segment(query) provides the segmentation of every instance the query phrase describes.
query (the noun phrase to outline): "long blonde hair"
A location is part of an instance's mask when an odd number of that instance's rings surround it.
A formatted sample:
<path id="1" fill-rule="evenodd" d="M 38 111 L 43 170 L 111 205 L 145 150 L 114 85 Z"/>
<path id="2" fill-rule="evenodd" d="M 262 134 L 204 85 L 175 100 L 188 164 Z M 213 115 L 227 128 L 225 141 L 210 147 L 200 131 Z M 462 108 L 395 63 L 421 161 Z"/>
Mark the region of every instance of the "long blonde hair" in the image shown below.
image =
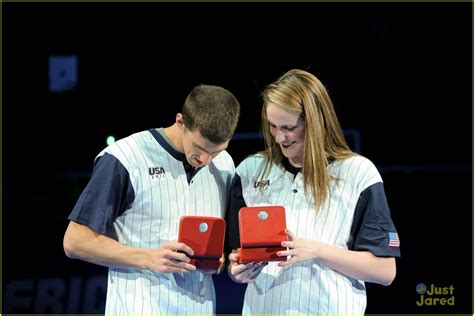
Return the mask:
<path id="1" fill-rule="evenodd" d="M 348 146 L 344 137 L 331 100 L 328 93 L 322 83 L 313 74 L 294 68 L 283 75 L 273 83 L 267 86 L 262 94 L 263 99 L 262 116 L 262 129 L 265 145 L 265 150 L 264 154 L 267 158 L 261 175 L 262 179 L 268 175 L 273 164 L 278 165 L 282 164 L 283 155 L 280 147 L 275 141 L 270 132 L 270 125 L 267 118 L 266 107 L 269 102 L 276 104 L 286 111 L 299 115 L 305 121 L 304 152 L 303 166 L 302 170 L 304 187 L 307 195 L 310 191 L 314 198 L 316 210 L 320 208 L 329 195 L 329 184 L 331 179 L 327 167 L 334 160 L 347 158 L 356 155 Z"/>

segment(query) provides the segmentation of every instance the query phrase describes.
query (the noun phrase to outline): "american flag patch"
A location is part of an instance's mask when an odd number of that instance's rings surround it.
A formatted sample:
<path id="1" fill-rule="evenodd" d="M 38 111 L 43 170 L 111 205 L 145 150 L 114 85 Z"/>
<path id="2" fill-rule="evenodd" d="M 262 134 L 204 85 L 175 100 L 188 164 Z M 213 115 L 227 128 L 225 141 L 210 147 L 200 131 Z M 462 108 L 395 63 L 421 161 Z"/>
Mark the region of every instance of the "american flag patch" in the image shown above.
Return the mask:
<path id="1" fill-rule="evenodd" d="M 400 241 L 398 235 L 398 233 L 392 232 L 388 232 L 389 241 L 388 246 L 391 247 L 399 247 L 400 245 Z"/>

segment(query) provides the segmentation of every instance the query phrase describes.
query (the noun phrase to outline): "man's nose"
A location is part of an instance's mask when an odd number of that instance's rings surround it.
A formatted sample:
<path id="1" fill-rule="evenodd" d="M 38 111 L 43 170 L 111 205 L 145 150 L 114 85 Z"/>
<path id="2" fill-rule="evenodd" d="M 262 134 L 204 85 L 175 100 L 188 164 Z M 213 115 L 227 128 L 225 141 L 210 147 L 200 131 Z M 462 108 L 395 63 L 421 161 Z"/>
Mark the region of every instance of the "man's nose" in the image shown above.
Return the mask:
<path id="1" fill-rule="evenodd" d="M 212 160 L 213 156 L 205 152 L 201 152 L 200 157 L 199 155 L 199 160 L 205 165 L 207 165 Z"/>

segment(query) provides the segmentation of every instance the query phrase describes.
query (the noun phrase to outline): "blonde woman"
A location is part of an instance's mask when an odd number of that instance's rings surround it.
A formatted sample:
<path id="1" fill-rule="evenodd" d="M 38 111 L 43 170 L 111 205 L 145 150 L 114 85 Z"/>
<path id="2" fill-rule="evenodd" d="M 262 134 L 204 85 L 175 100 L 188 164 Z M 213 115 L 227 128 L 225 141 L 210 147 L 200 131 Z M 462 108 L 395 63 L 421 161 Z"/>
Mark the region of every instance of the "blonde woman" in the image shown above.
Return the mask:
<path id="1" fill-rule="evenodd" d="M 323 84 L 313 74 L 296 69 L 287 72 L 263 91 L 262 127 L 265 144 L 265 151 L 246 158 L 237 168 L 227 215 L 228 227 L 228 246 L 234 250 L 229 256 L 230 264 L 227 271 L 235 282 L 248 283 L 243 306 L 243 314 L 363 314 L 366 308 L 365 281 L 389 286 L 396 276 L 396 257 L 400 256 L 398 236 L 390 214 L 380 174 L 370 160 L 350 150 L 345 140 L 331 100 Z M 236 250 L 239 246 L 238 213 L 241 206 L 280 205 L 285 207 L 288 239 L 280 244 L 287 249 L 279 252 L 279 256 L 288 256 L 288 261 L 239 264 Z"/>

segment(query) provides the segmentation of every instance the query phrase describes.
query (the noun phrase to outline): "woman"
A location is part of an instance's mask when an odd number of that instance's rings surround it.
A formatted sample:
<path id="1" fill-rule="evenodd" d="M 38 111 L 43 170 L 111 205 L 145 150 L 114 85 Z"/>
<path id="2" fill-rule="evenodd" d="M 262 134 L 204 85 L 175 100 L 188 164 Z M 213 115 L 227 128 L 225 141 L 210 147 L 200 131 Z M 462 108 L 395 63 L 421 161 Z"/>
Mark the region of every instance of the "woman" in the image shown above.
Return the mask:
<path id="1" fill-rule="evenodd" d="M 395 257 L 400 256 L 398 235 L 392 221 L 385 195 L 381 176 L 371 161 L 351 151 L 344 138 L 331 101 L 322 83 L 313 75 L 305 71 L 295 69 L 287 72 L 263 91 L 262 127 L 265 144 L 265 151 L 247 158 L 238 166 L 227 217 L 228 223 L 228 246 L 234 250 L 229 256 L 228 273 L 235 282 L 248 283 L 243 308 L 243 314 L 290 314 L 295 313 L 318 314 L 363 314 L 366 307 L 365 281 L 388 285 L 392 283 L 396 273 Z M 282 257 L 289 256 L 287 261 L 239 264 L 236 249 L 240 247 L 238 229 L 238 212 L 241 206 L 280 205 L 285 207 L 288 240 L 280 244 L 287 249 L 277 253 Z"/>

